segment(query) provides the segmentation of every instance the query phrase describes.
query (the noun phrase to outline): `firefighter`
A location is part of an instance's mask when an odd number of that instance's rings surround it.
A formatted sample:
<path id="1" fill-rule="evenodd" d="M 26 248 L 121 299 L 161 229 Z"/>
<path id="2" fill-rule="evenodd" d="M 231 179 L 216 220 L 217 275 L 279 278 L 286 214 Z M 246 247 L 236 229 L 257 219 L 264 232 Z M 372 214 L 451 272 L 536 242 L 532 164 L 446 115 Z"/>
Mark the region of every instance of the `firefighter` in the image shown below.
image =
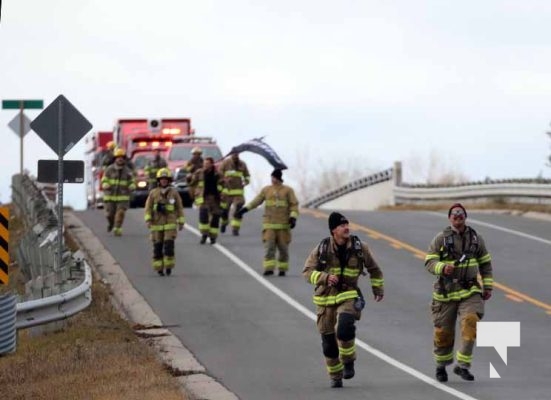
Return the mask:
<path id="1" fill-rule="evenodd" d="M 233 210 L 232 218 L 231 222 L 232 232 L 234 236 L 238 236 L 242 220 L 236 216 L 236 210 L 240 209 L 245 204 L 244 191 L 244 187 L 250 183 L 250 175 L 246 163 L 239 158 L 239 153 L 232 153 L 230 157 L 225 160 L 221 165 L 219 170 L 224 180 L 224 187 L 222 195 L 222 207 L 221 232 L 224 233 L 228 222 L 230 212 Z"/>
<path id="2" fill-rule="evenodd" d="M 384 281 L 382 272 L 373 257 L 367 245 L 349 231 L 349 222 L 346 217 L 334 211 L 329 217 L 328 221 L 330 236 L 322 241 L 310 253 L 306 260 L 303 275 L 307 281 L 315 287 L 313 301 L 317 308 L 317 328 L 321 336 L 322 348 L 332 388 L 342 388 L 342 379 L 351 379 L 355 374 L 354 363 L 356 358 L 355 343 L 355 321 L 360 319 L 362 310 L 365 305 L 365 299 L 359 288 L 358 283 L 359 276 L 369 273 L 372 292 L 376 302 L 380 302 L 384 296 Z"/>
<path id="3" fill-rule="evenodd" d="M 161 156 L 161 150 L 157 149 L 153 158 L 150 160 L 148 162 L 144 169 L 144 172 L 147 177 L 148 181 L 148 190 L 152 190 L 153 188 L 157 187 L 158 180 L 157 179 L 157 175 L 158 171 L 162 168 L 166 168 L 167 164 L 166 160 Z"/>
<path id="4" fill-rule="evenodd" d="M 264 270 L 263 275 L 273 275 L 276 268 L 276 248 L 278 253 L 277 267 L 279 271 L 279 276 L 285 276 L 289 268 L 289 245 L 291 241 L 291 230 L 294 229 L 298 215 L 298 202 L 293 189 L 288 186 L 283 184 L 282 173 L 282 169 L 275 169 L 271 174 L 271 180 L 272 184 L 264 187 L 258 195 L 248 204 L 236 212 L 236 218 L 241 219 L 243 214 L 265 202 L 265 209 L 262 230 L 262 240 L 264 244 L 265 250 L 263 265 Z"/>
<path id="5" fill-rule="evenodd" d="M 187 173 L 186 178 L 187 183 L 188 181 L 189 192 L 191 199 L 194 200 L 196 196 L 196 193 L 198 189 L 196 186 L 191 184 L 193 179 L 194 174 L 200 169 L 203 168 L 204 163 L 204 159 L 202 157 L 202 149 L 197 146 L 191 150 L 192 155 L 191 159 L 186 163 L 185 169 Z"/>
<path id="6" fill-rule="evenodd" d="M 151 190 L 146 201 L 145 208 L 145 221 L 149 230 L 153 245 L 153 269 L 161 276 L 170 275 L 175 265 L 175 241 L 177 234 L 177 229 L 181 231 L 185 223 L 185 219 L 182 201 L 180 196 L 176 189 L 171 185 L 172 181 L 172 175 L 170 170 L 166 167 L 158 170 L 156 175 L 157 187 Z"/>
<path id="7" fill-rule="evenodd" d="M 202 236 L 199 244 L 205 244 L 207 239 L 210 238 L 210 243 L 215 245 L 218 234 L 221 211 L 220 205 L 222 188 L 222 179 L 219 173 L 214 166 L 214 161 L 212 157 L 207 157 L 204 161 L 204 166 L 195 172 L 190 184 L 197 187 L 195 203 L 199 208 L 199 230 Z"/>
<path id="8" fill-rule="evenodd" d="M 126 156 L 124 150 L 116 148 L 113 154 L 115 162 L 106 168 L 101 181 L 104 194 L 104 205 L 108 223 L 107 232 L 113 231 L 115 236 L 121 236 L 125 213 L 129 206 L 130 196 L 130 191 L 135 189 L 134 175 L 130 169 L 126 164 Z"/>
<path id="9" fill-rule="evenodd" d="M 461 342 L 455 354 L 457 364 L 452 371 L 466 381 L 473 381 L 474 377 L 469 370 L 472 362 L 472 356 L 476 335 L 477 322 L 481 320 L 484 314 L 484 301 L 491 299 L 493 282 L 491 257 L 486 248 L 483 238 L 472 228 L 466 225 L 467 212 L 463 205 L 455 203 L 448 210 L 449 226 L 435 236 L 430 244 L 425 260 L 425 266 L 430 273 L 436 276 L 432 297 L 431 310 L 433 325 L 434 357 L 436 365 L 436 379 L 440 382 L 445 382 L 449 379 L 445 367 L 454 362 L 454 343 L 456 322 L 459 318 L 461 329 Z M 477 278 L 479 272 L 482 278 L 482 285 Z"/>
<path id="10" fill-rule="evenodd" d="M 103 157 L 101 163 L 102 167 L 105 169 L 114 162 L 114 152 L 116 148 L 116 145 L 114 141 L 109 141 L 106 145 L 107 151 Z"/>

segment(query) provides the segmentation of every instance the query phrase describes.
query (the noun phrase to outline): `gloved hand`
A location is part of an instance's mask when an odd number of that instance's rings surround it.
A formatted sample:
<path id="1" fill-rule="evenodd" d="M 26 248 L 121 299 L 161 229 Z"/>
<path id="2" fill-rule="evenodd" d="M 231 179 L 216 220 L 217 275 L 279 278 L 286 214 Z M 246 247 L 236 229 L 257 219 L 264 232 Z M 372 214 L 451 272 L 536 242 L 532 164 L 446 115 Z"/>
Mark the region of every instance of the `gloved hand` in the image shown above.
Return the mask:
<path id="1" fill-rule="evenodd" d="M 147 221 L 146 224 L 148 229 L 150 229 L 152 224 L 151 221 Z"/>
<path id="2" fill-rule="evenodd" d="M 384 295 L 384 289 L 381 287 L 372 287 L 372 291 L 374 296 L 374 300 L 377 302 L 379 302 L 383 299 Z"/>
<path id="3" fill-rule="evenodd" d="M 491 298 L 492 294 L 492 290 L 488 289 L 484 289 L 482 296 L 483 300 L 489 300 Z"/>
<path id="4" fill-rule="evenodd" d="M 180 231 L 184 228 L 184 224 L 183 223 L 179 223 L 181 224 L 178 224 L 178 230 Z"/>
<path id="5" fill-rule="evenodd" d="M 247 207 L 242 207 L 238 210 L 237 210 L 235 214 L 238 219 L 241 219 L 245 213 L 249 211 Z"/>
<path id="6" fill-rule="evenodd" d="M 296 218 L 294 217 L 290 217 L 289 220 L 290 229 L 294 229 L 296 225 Z"/>

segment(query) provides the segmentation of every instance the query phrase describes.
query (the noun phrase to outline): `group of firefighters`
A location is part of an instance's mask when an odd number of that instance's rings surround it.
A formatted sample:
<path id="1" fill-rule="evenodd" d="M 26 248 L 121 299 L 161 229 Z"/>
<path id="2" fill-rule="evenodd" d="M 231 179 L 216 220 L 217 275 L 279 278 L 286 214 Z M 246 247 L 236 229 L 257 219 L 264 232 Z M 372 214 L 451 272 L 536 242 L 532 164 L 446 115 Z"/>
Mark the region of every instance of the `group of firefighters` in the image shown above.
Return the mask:
<path id="1" fill-rule="evenodd" d="M 437 235 L 430 244 L 425 261 L 426 269 L 436 277 L 431 308 L 433 324 L 434 358 L 436 365 L 435 377 L 440 383 L 448 380 L 446 366 L 458 360 L 453 372 L 464 380 L 471 381 L 475 379 L 470 371 L 477 324 L 483 317 L 485 301 L 491 298 L 493 281 L 491 258 L 480 235 L 464 223 L 468 212 L 457 202 L 448 211 L 449 226 Z M 305 262 L 303 276 L 314 288 L 313 301 L 317 308 L 317 327 L 320 334 L 328 374 L 333 388 L 343 387 L 342 379 L 349 379 L 355 376 L 354 364 L 356 357 L 355 324 L 360 318 L 366 300 L 358 285 L 358 278 L 368 272 L 374 301 L 379 302 L 384 298 L 384 281 L 382 272 L 366 244 L 350 233 L 348 218 L 334 211 L 329 217 L 328 223 L 330 235 L 313 248 Z M 251 180 L 246 163 L 235 152 L 217 166 L 211 157 L 201 158 L 201 148 L 195 148 L 191 159 L 186 166 L 188 181 L 199 211 L 200 244 L 215 243 L 218 235 L 230 225 L 233 235 L 239 236 L 243 215 L 264 203 L 265 208 L 262 226 L 262 239 L 264 246 L 263 274 L 285 276 L 289 268 L 289 245 L 298 215 L 298 201 L 292 188 L 283 184 L 282 171 L 278 168 L 271 173 L 271 184 L 264 187 L 252 201 L 245 205 L 244 188 Z M 149 172 L 155 174 L 156 186 L 151 189 L 145 205 L 145 221 L 150 231 L 153 248 L 153 269 L 161 276 L 170 275 L 175 265 L 175 239 L 178 231 L 184 228 L 185 218 L 181 197 L 172 184 L 172 172 L 157 159 L 156 165 L 150 165 Z M 108 226 L 117 236 L 121 236 L 125 211 L 128 207 L 129 192 L 134 186 L 133 172 L 126 164 L 125 151 L 115 150 L 113 163 L 105 171 L 102 181 Z M 460 324 L 460 345 L 454 356 L 455 329 L 458 319 Z"/>

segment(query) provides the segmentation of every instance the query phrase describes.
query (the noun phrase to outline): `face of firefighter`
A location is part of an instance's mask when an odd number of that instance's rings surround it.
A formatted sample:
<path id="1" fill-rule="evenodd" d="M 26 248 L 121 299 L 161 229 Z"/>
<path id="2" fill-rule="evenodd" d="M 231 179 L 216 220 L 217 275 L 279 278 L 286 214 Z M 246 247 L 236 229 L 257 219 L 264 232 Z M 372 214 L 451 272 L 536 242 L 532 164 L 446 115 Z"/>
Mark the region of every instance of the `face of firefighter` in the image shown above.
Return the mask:
<path id="1" fill-rule="evenodd" d="M 232 160 L 235 162 L 239 160 L 239 154 L 237 153 L 233 153 L 231 156 Z"/>
<path id="2" fill-rule="evenodd" d="M 349 223 L 343 223 L 332 230 L 332 234 L 334 239 L 336 243 L 340 245 L 344 243 L 348 240 L 350 236 Z"/>
<path id="3" fill-rule="evenodd" d="M 167 178 L 161 177 L 163 178 L 159 178 L 159 183 L 160 187 L 167 187 L 169 183 L 169 179 Z"/>
<path id="4" fill-rule="evenodd" d="M 123 157 L 116 157 L 115 161 L 118 166 L 123 166 L 125 163 L 125 158 Z"/>
<path id="5" fill-rule="evenodd" d="M 204 166 L 205 170 L 209 171 L 213 169 L 213 164 L 211 160 L 210 159 L 206 159 L 204 162 Z"/>
<path id="6" fill-rule="evenodd" d="M 449 218 L 450 223 L 452 227 L 461 232 L 465 229 L 465 223 L 466 217 L 465 213 L 462 208 L 458 207 L 456 207 L 451 210 Z"/>

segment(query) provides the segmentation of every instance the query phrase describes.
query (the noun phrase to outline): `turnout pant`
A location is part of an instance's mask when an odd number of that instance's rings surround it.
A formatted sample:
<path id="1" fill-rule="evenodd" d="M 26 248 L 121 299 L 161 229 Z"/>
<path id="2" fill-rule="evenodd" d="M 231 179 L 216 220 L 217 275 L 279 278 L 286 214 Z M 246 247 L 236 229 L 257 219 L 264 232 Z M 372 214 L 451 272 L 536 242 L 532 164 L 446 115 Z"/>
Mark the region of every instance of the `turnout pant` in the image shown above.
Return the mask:
<path id="1" fill-rule="evenodd" d="M 360 319 L 361 312 L 355 310 L 353 306 L 354 300 L 348 300 L 338 305 L 325 307 L 317 306 L 317 327 L 322 339 L 322 348 L 325 360 L 327 371 L 331 379 L 342 379 L 343 374 L 344 364 L 355 361 L 356 357 L 355 338 L 355 321 Z"/>
<path id="2" fill-rule="evenodd" d="M 215 196 L 210 195 L 205 197 L 204 203 L 200 205 L 199 212 L 199 230 L 202 235 L 206 235 L 212 238 L 216 238 L 218 236 L 220 217 L 221 214 L 220 201 L 215 198 Z"/>
<path id="3" fill-rule="evenodd" d="M 110 201 L 106 201 L 104 204 L 106 218 L 107 218 L 109 226 L 112 227 L 115 234 L 122 234 L 122 226 L 124 221 L 126 210 L 128 209 L 129 205 L 128 201 L 120 201 L 116 202 Z"/>
<path id="4" fill-rule="evenodd" d="M 226 196 L 223 203 L 221 221 L 221 226 L 227 226 L 229 221 L 230 215 L 231 213 L 231 220 L 230 224 L 233 230 L 239 231 L 242 223 L 242 218 L 238 218 L 235 214 L 238 209 L 242 207 L 245 203 L 244 196 Z"/>
<path id="5" fill-rule="evenodd" d="M 289 253 L 288 248 L 291 241 L 291 233 L 289 229 L 264 229 L 262 237 L 265 250 L 263 265 L 264 270 L 269 271 L 273 271 L 276 267 L 276 250 L 278 251 L 277 264 L 277 268 L 281 271 L 287 271 L 289 268 Z"/>
<path id="6" fill-rule="evenodd" d="M 456 358 L 459 365 L 465 368 L 470 368 L 472 361 L 472 356 L 474 344 L 476 337 L 476 323 L 481 320 L 484 314 L 484 302 L 480 294 L 476 293 L 468 298 L 458 301 L 441 302 L 433 300 L 431 307 L 431 311 L 434 327 L 434 357 L 435 361 L 438 366 L 444 366 L 453 363 L 454 357 L 453 353 L 454 347 L 456 322 L 459 316 L 461 335 L 461 339 L 459 347 L 456 353 Z"/>
<path id="7" fill-rule="evenodd" d="M 151 237 L 153 244 L 153 256 L 152 265 L 154 270 L 157 271 L 165 269 L 172 269 L 175 265 L 175 257 L 174 244 L 177 234 L 177 230 L 168 230 L 164 231 L 155 231 L 151 232 Z"/>

